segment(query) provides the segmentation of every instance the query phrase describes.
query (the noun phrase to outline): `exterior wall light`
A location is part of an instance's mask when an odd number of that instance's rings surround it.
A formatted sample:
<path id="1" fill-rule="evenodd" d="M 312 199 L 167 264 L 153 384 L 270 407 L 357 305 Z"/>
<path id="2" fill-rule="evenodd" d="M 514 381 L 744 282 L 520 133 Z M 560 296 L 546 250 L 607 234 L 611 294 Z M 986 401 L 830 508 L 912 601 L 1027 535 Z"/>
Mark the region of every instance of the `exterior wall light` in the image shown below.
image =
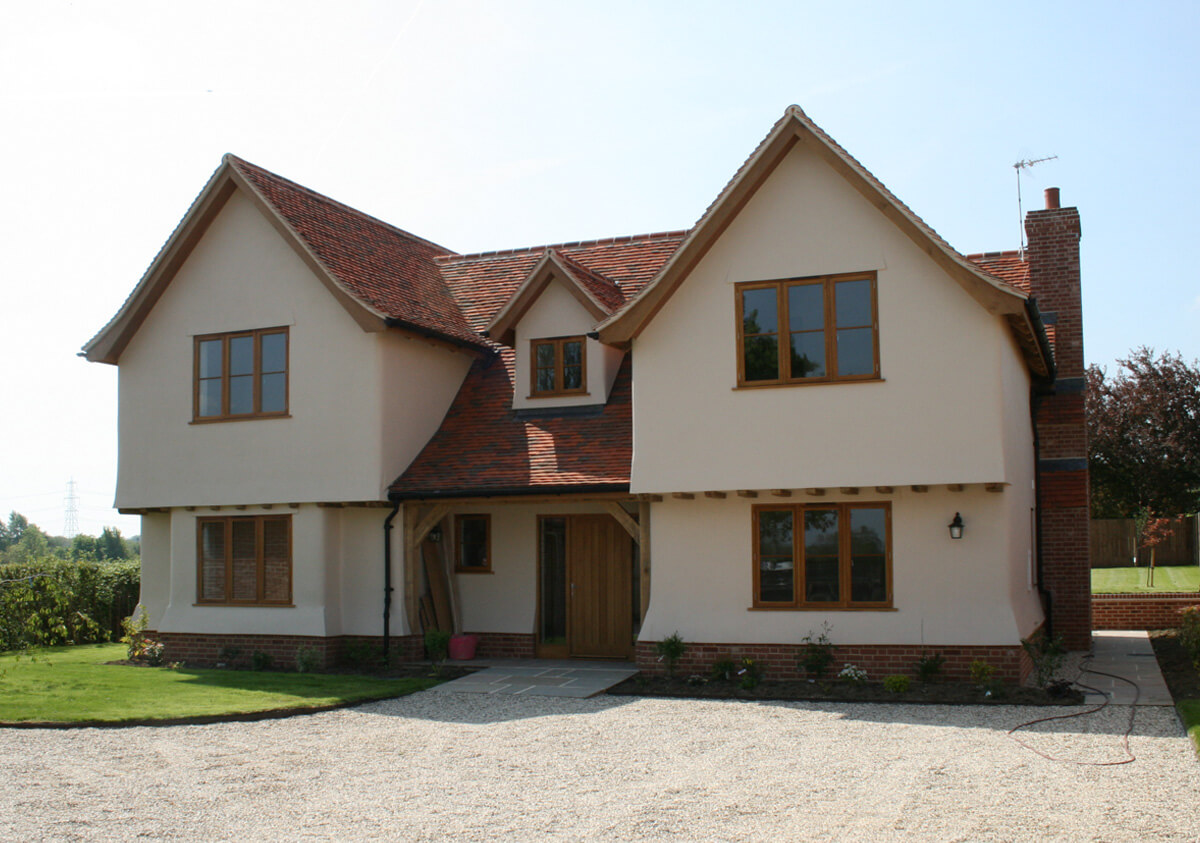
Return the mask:
<path id="1" fill-rule="evenodd" d="M 437 525 L 431 528 L 427 536 L 428 540 L 438 544 L 442 539 L 442 529 L 440 525 Z M 960 535 L 961 533 L 961 525 L 960 527 Z"/>
<path id="2" fill-rule="evenodd" d="M 948 526 L 951 539 L 959 539 L 963 538 L 964 524 L 960 514 L 957 511 L 953 520 Z"/>

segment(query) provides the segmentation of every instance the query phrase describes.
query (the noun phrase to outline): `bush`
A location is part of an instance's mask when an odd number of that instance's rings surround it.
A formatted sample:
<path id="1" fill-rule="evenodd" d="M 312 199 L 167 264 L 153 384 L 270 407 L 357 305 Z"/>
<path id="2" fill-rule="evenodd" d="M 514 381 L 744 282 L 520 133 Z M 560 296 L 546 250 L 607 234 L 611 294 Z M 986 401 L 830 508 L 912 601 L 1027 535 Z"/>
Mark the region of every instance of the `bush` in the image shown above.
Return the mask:
<path id="1" fill-rule="evenodd" d="M 687 646 L 677 630 L 673 634 L 656 643 L 656 651 L 659 656 L 659 660 L 665 662 L 667 677 L 673 677 L 678 662 L 686 652 Z"/>
<path id="2" fill-rule="evenodd" d="M 923 653 L 914 666 L 919 680 L 923 683 L 932 683 L 938 680 L 945 662 L 945 657 L 938 653 Z"/>
<path id="3" fill-rule="evenodd" d="M 342 660 L 350 668 L 356 670 L 369 670 L 379 668 L 382 664 L 382 648 L 377 644 L 370 641 L 358 639 L 353 639 L 345 643 L 342 654 Z"/>
<path id="4" fill-rule="evenodd" d="M 737 674 L 738 668 L 737 663 L 731 658 L 726 657 L 718 660 L 713 663 L 710 673 L 712 679 L 719 681 L 732 682 Z"/>
<path id="5" fill-rule="evenodd" d="M 884 689 L 892 693 L 899 694 L 909 691 L 911 681 L 909 676 L 903 675 L 888 675 L 883 680 L 883 685 Z"/>
<path id="6" fill-rule="evenodd" d="M 801 639 L 804 649 L 799 661 L 806 674 L 810 678 L 823 678 L 831 667 L 834 660 L 834 649 L 828 635 L 832 628 L 830 624 L 824 622 L 821 632 L 816 635 L 810 630 L 806 636 Z"/>
<path id="7" fill-rule="evenodd" d="M 757 687 L 762 677 L 762 670 L 760 665 L 754 659 L 747 657 L 742 657 L 740 664 L 740 668 L 736 674 L 741 677 L 739 684 L 742 689 L 747 690 L 752 690 Z"/>
<path id="8" fill-rule="evenodd" d="M 269 653 L 261 651 L 256 651 L 252 653 L 251 660 L 252 669 L 256 671 L 264 671 L 270 669 L 273 662 L 273 658 Z"/>
<path id="9" fill-rule="evenodd" d="M 1066 652 L 1061 635 L 1049 638 L 1043 632 L 1026 639 L 1021 639 L 1021 645 L 1030 658 L 1034 671 L 1034 681 L 1037 687 L 1044 688 L 1054 679 L 1066 656 Z"/>
<path id="10" fill-rule="evenodd" d="M 46 558 L 36 562 L 0 565 L 0 650 L 17 650 L 33 645 L 53 646 L 57 645 L 117 641 L 122 634 L 121 620 L 133 612 L 138 600 L 140 584 L 140 569 L 138 561 L 100 562 L 85 560 L 77 562 Z"/>
<path id="11" fill-rule="evenodd" d="M 1000 690 L 1000 682 L 995 678 L 996 667 L 983 660 L 976 660 L 971 663 L 969 670 L 972 681 L 985 695 L 991 696 Z"/>
<path id="12" fill-rule="evenodd" d="M 1195 666 L 1200 670 L 1200 607 L 1189 607 L 1182 610 L 1180 614 L 1179 641 L 1191 658 Z"/>
<path id="13" fill-rule="evenodd" d="M 430 629 L 425 631 L 424 642 L 427 655 L 433 664 L 435 673 L 440 675 L 442 663 L 447 657 L 448 649 L 451 633 L 436 629 Z"/>
<path id="14" fill-rule="evenodd" d="M 313 672 L 320 666 L 321 660 L 319 653 L 314 647 L 308 646 L 302 646 L 297 649 L 295 656 L 295 665 L 297 673 L 309 673 Z"/>
<path id="15" fill-rule="evenodd" d="M 851 663 L 847 663 L 838 674 L 838 678 L 848 684 L 857 686 L 865 683 L 868 679 L 868 675 L 866 671 Z"/>

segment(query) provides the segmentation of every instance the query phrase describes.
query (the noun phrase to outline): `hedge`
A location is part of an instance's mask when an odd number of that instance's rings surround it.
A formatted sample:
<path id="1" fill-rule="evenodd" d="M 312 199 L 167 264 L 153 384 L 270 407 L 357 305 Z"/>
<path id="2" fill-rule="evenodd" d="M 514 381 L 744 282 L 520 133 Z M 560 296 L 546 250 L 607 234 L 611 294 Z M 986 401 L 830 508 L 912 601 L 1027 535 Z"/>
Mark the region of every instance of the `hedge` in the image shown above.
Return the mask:
<path id="1" fill-rule="evenodd" d="M 140 586 L 140 564 L 138 560 L 112 562 L 72 561 L 47 558 L 40 561 L 0 565 L 0 650 L 22 649 L 27 646 L 116 641 L 122 633 L 121 619 L 130 615 L 138 603 Z"/>

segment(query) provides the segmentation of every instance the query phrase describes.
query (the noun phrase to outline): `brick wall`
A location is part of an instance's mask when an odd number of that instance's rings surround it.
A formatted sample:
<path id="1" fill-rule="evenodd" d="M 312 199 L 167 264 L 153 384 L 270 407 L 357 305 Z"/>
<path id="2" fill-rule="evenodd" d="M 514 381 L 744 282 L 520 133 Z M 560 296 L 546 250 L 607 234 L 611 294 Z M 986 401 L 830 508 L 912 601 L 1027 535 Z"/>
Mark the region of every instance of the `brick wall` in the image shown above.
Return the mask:
<path id="1" fill-rule="evenodd" d="M 209 666 L 230 660 L 222 651 L 232 647 L 241 651 L 235 663 L 242 666 L 250 666 L 254 652 L 263 652 L 271 657 L 273 666 L 289 669 L 294 665 L 297 652 L 301 647 L 309 647 L 317 652 L 321 668 L 335 667 L 341 660 L 345 647 L 352 641 L 364 641 L 382 646 L 382 636 L 342 636 L 329 638 L 312 636 L 254 635 L 158 632 L 148 631 L 147 636 L 164 644 L 164 658 L 168 661 L 182 661 L 193 666 Z M 391 643 L 392 661 L 416 661 L 424 659 L 422 638 L 415 636 L 393 636 Z"/>
<path id="2" fill-rule="evenodd" d="M 848 662 L 867 671 L 870 680 L 878 680 L 893 673 L 916 677 L 915 663 L 924 654 L 941 654 L 945 659 L 941 677 L 955 681 L 970 680 L 969 665 L 977 659 L 986 661 L 997 668 L 997 678 L 1010 683 L 1023 683 L 1031 671 L 1028 657 L 1020 646 L 985 646 L 923 647 L 916 645 L 835 645 L 832 673 L 836 674 Z M 687 650 L 676 671 L 682 675 L 695 674 L 708 675 L 714 663 L 723 659 L 753 658 L 762 666 L 766 679 L 793 679 L 806 677 L 798 661 L 806 648 L 799 644 L 730 644 L 689 642 Z M 649 673 L 664 673 L 665 669 L 656 652 L 656 642 L 639 641 L 635 650 L 638 668 Z"/>
<path id="3" fill-rule="evenodd" d="M 1092 595 L 1093 626 L 1098 630 L 1149 630 L 1175 628 L 1179 626 L 1179 614 L 1182 609 L 1193 606 L 1200 606 L 1200 593 L 1137 593 L 1139 594 Z"/>
<path id="4" fill-rule="evenodd" d="M 1076 208 L 1058 208 L 1056 196 L 1048 209 L 1030 212 L 1026 217 L 1031 294 L 1036 299 L 1054 349 L 1057 379 L 1051 390 L 1034 398 L 1034 413 L 1039 445 L 1038 479 L 1043 586 L 1051 598 L 1051 624 L 1054 633 L 1062 635 L 1067 646 L 1074 650 L 1089 648 L 1092 627 L 1090 587 L 1088 455 L 1084 395 L 1084 364 L 1079 245 L 1081 226 Z"/>
<path id="5" fill-rule="evenodd" d="M 468 633 L 479 637 L 476 652 L 476 658 L 509 658 L 530 659 L 535 658 L 535 637 L 531 634 L 487 633 Z"/>

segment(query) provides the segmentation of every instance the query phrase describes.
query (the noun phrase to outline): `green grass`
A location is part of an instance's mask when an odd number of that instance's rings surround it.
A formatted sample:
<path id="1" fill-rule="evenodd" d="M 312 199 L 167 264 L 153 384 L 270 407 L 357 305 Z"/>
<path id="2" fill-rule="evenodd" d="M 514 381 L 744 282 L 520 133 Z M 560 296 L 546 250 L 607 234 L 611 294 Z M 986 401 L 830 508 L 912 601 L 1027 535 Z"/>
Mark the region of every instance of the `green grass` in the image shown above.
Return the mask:
<path id="1" fill-rule="evenodd" d="M 434 678 L 381 679 L 364 676 L 218 670 L 150 668 L 104 663 L 125 658 L 125 647 L 117 643 L 50 648 L 19 656 L 9 653 L 0 655 L 0 721 L 77 722 L 110 722 L 156 720 L 233 715 L 281 709 L 317 708 L 405 695 L 438 684 Z"/>
<path id="2" fill-rule="evenodd" d="M 1176 706 L 1186 731 L 1190 737 L 1197 752 L 1200 757 L 1200 699 L 1186 699 L 1178 702 Z"/>
<path id="3" fill-rule="evenodd" d="M 1155 566 L 1154 587 L 1146 586 L 1148 567 L 1097 568 L 1091 571 L 1092 594 L 1102 594 L 1149 592 L 1193 592 L 1200 591 L 1200 566 Z"/>

